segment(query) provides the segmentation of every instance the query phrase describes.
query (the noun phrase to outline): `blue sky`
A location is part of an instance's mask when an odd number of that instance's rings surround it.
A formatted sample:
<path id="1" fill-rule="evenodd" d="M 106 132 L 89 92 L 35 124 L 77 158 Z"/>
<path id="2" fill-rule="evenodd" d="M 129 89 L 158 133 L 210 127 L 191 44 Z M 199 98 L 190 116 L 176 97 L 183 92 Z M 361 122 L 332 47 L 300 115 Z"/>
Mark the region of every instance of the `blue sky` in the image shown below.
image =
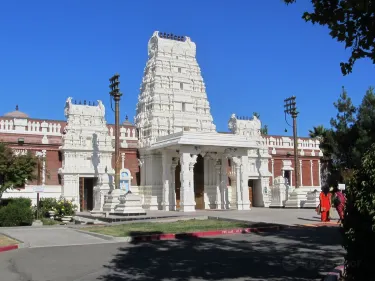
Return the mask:
<path id="1" fill-rule="evenodd" d="M 0 115 L 13 110 L 18 103 L 20 110 L 35 118 L 64 120 L 64 106 L 66 98 L 71 95 L 73 99 L 94 101 L 101 99 L 109 110 L 108 79 L 116 72 L 120 73 L 121 89 L 124 94 L 121 103 L 121 120 L 127 113 L 132 121 L 147 56 L 147 43 L 154 30 L 189 36 L 197 45 L 197 57 L 206 85 L 214 121 L 219 131 L 227 131 L 227 121 L 232 113 L 242 116 L 251 116 L 254 111 L 259 112 L 263 123 L 268 125 L 270 134 L 285 134 L 283 129 L 288 128 L 288 135 L 292 130 L 284 121 L 283 99 L 296 94 L 299 111 L 298 131 L 300 136 L 306 136 L 312 126 L 322 124 L 329 126 L 329 119 L 336 114 L 333 104 L 341 92 L 341 87 L 345 86 L 356 105 L 360 102 L 367 88 L 375 85 L 375 67 L 367 60 L 358 62 L 350 76 L 343 77 L 338 64 L 349 57 L 343 45 L 331 39 L 326 28 L 306 23 L 301 19 L 302 12 L 310 9 L 309 1 L 298 0 L 296 5 L 286 6 L 279 0 L 192 0 L 188 1 L 168 0 L 79 0 L 0 1 Z M 114 123 L 114 114 L 107 109 L 107 122 Z"/>

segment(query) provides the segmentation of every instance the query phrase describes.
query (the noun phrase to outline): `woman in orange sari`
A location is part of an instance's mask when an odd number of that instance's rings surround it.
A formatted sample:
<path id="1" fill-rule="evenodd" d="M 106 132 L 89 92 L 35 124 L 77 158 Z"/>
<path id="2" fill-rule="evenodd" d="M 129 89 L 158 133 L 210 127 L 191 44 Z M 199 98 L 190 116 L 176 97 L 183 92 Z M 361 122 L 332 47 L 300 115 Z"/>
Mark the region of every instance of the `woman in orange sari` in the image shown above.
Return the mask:
<path id="1" fill-rule="evenodd" d="M 319 198 L 320 198 L 320 205 L 321 221 L 324 222 L 328 222 L 330 221 L 329 214 L 331 206 L 331 193 L 329 192 L 329 188 L 325 187 L 326 188 L 323 188 Z"/>

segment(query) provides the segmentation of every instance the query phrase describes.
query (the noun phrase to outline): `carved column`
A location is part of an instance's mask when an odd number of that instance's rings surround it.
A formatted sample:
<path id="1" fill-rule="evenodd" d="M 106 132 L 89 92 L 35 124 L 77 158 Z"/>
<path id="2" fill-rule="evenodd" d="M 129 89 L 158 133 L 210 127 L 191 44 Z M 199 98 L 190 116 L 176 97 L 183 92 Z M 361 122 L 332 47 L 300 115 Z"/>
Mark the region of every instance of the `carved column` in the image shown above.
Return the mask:
<path id="1" fill-rule="evenodd" d="M 140 169 L 141 167 L 140 172 L 140 184 L 141 186 L 145 186 L 145 177 L 146 169 L 145 160 L 144 156 L 140 156 L 139 163 Z"/>
<path id="2" fill-rule="evenodd" d="M 188 212 L 195 211 L 195 206 L 196 204 L 194 198 L 194 190 L 191 181 L 192 176 L 190 170 L 190 163 L 192 162 L 192 158 L 190 155 L 190 153 L 180 152 L 180 162 L 181 166 L 180 179 L 181 183 L 180 198 L 180 210 L 184 212 Z"/>
<path id="3" fill-rule="evenodd" d="M 45 185 L 46 175 L 46 150 L 42 150 L 42 160 L 43 158 L 42 167 L 42 183 L 43 187 Z"/>
<path id="4" fill-rule="evenodd" d="M 222 162 L 221 169 L 221 195 L 222 209 L 229 209 L 230 205 L 228 194 L 227 179 L 228 179 L 227 172 L 227 158 L 223 155 L 221 159 L 221 164 Z"/>
<path id="5" fill-rule="evenodd" d="M 302 188 L 303 184 L 303 175 L 302 170 L 303 172 L 302 166 L 302 162 L 303 164 L 302 160 L 299 160 L 299 165 L 300 163 L 299 167 L 300 173 L 300 185 Z"/>
<path id="6" fill-rule="evenodd" d="M 242 203 L 243 205 L 242 210 L 250 210 L 250 205 L 251 203 L 249 199 L 248 177 L 248 166 L 249 160 L 247 155 L 241 157 L 241 179 L 242 199 Z"/>
<path id="7" fill-rule="evenodd" d="M 170 195 L 171 175 L 171 170 L 172 158 L 170 154 L 166 151 L 163 151 L 162 156 L 162 183 L 163 181 L 162 200 L 163 210 L 165 211 L 169 211 L 170 209 Z"/>
<path id="8" fill-rule="evenodd" d="M 321 163 L 319 159 L 318 161 L 318 181 L 320 187 L 321 185 Z"/>
<path id="9" fill-rule="evenodd" d="M 234 157 L 233 156 L 232 161 L 234 165 L 236 176 L 236 202 L 237 208 L 239 211 L 242 207 L 242 201 L 241 182 L 241 159 L 238 157 Z"/>
<path id="10" fill-rule="evenodd" d="M 310 160 L 310 172 L 311 186 L 314 186 L 313 173 L 313 160 Z"/>
<path id="11" fill-rule="evenodd" d="M 215 202 L 217 210 L 222 208 L 221 195 L 221 160 L 217 160 L 216 164 L 215 162 L 215 167 L 216 185 L 216 198 Z"/>
<path id="12" fill-rule="evenodd" d="M 172 161 L 171 168 L 171 175 L 170 194 L 170 202 L 171 210 L 176 210 L 177 206 L 176 197 L 176 191 L 175 193 L 176 183 L 175 174 L 176 168 L 178 164 L 178 158 L 174 158 Z"/>

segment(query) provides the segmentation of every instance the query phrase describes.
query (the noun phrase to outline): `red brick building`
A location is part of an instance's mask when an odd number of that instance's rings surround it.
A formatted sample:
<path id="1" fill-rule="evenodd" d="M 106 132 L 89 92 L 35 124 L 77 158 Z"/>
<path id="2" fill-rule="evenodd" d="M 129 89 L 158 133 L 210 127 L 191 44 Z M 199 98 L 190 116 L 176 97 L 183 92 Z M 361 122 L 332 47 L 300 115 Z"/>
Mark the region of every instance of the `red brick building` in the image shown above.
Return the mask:
<path id="1" fill-rule="evenodd" d="M 53 196 L 56 197 L 61 191 L 62 180 L 58 169 L 62 168 L 63 157 L 61 152 L 62 140 L 67 123 L 66 121 L 38 119 L 30 117 L 17 109 L 0 117 L 0 142 L 6 143 L 13 148 L 16 154 L 25 153 L 28 151 L 35 153 L 45 153 L 45 172 L 41 180 L 41 184 L 45 185 L 45 197 Z M 269 185 L 273 186 L 273 181 L 277 176 L 282 176 L 288 179 L 292 186 L 295 186 L 294 172 L 295 173 L 293 142 L 292 137 L 276 136 L 265 136 L 265 144 L 268 148 L 269 155 L 268 164 L 269 171 L 271 175 Z M 321 152 L 319 148 L 319 142 L 315 140 L 307 138 L 298 138 L 298 148 L 300 167 L 301 186 L 306 187 L 320 188 L 320 162 Z M 121 125 L 121 135 L 120 140 L 122 144 L 120 149 L 120 153 L 125 155 L 124 167 L 130 170 L 132 177 L 132 186 L 140 186 L 140 170 L 137 143 L 138 141 L 136 127 L 126 119 Z M 33 198 L 36 196 L 30 191 L 26 192 L 22 187 L 18 187 L 19 191 L 15 190 L 8 194 L 10 196 L 28 196 Z M 251 178 L 249 180 L 250 193 L 249 198 L 252 203 L 253 200 L 253 192 L 254 184 Z M 109 135 L 114 139 L 114 124 L 107 125 Z M 37 182 L 29 182 L 26 186 L 33 186 Z M 229 176 L 228 184 L 229 186 L 231 181 Z M 112 159 L 112 164 L 114 168 L 114 159 Z M 228 168 L 230 171 L 230 162 Z"/>

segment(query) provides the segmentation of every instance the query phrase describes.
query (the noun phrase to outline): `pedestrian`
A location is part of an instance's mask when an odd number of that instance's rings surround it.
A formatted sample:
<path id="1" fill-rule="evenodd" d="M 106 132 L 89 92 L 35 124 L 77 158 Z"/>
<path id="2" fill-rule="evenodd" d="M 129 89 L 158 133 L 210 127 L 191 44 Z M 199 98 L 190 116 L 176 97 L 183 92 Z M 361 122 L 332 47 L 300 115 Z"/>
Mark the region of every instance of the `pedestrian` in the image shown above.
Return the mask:
<path id="1" fill-rule="evenodd" d="M 342 191 L 336 187 L 334 187 L 333 192 L 333 197 L 332 199 L 333 205 L 335 208 L 339 216 L 339 222 L 343 222 L 342 221 L 344 217 L 344 213 L 346 201 L 346 198 Z"/>
<path id="2" fill-rule="evenodd" d="M 317 209 L 321 216 L 321 221 L 324 222 L 330 222 L 329 213 L 331 206 L 331 194 L 328 187 L 323 187 L 319 197 L 320 201 L 320 203 Z"/>

